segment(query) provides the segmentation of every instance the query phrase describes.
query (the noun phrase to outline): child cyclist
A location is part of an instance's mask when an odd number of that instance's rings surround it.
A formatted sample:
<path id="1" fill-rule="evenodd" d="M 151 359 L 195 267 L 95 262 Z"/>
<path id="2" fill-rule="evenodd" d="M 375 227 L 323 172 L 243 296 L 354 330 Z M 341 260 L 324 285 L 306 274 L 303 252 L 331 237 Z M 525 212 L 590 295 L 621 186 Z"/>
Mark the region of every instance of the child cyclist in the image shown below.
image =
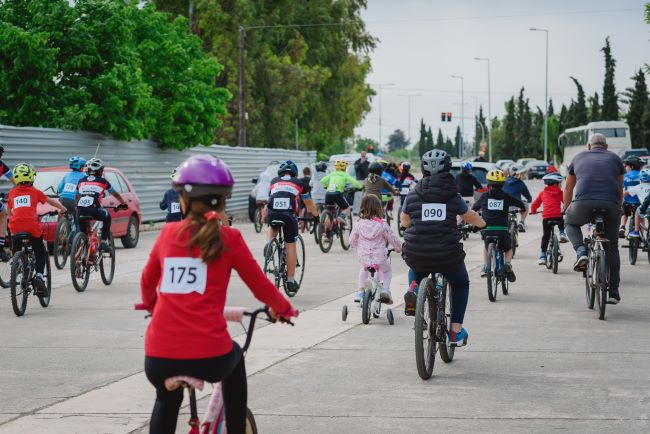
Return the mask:
<path id="1" fill-rule="evenodd" d="M 13 169 L 13 180 L 17 185 L 9 191 L 7 203 L 10 212 L 9 223 L 9 228 L 12 234 L 26 232 L 31 234 L 31 245 L 36 258 L 35 271 L 35 288 L 38 295 L 45 295 L 47 289 L 44 281 L 43 274 L 45 267 L 47 253 L 44 246 L 42 235 L 43 231 L 37 215 L 37 207 L 39 203 L 47 203 L 56 208 L 62 213 L 66 212 L 66 208 L 55 199 L 47 197 L 44 193 L 32 186 L 36 176 L 36 171 L 30 164 L 20 163 Z M 19 246 L 14 245 L 14 250 L 18 250 Z"/>
<path id="2" fill-rule="evenodd" d="M 541 241 L 541 252 L 538 261 L 539 266 L 546 264 L 546 253 L 551 234 L 555 225 L 558 226 L 560 233 L 560 242 L 563 243 L 569 242 L 564 229 L 564 223 L 562 215 L 562 207 L 563 193 L 560 187 L 563 177 L 557 172 L 547 173 L 543 178 L 543 181 L 546 186 L 538 195 L 532 203 L 531 208 L 531 214 L 535 215 L 540 205 L 543 206 L 542 215 L 542 219 L 543 235 Z"/>
<path id="3" fill-rule="evenodd" d="M 517 207 L 523 211 L 526 209 L 524 203 L 503 191 L 503 187 L 506 180 L 505 172 L 497 169 L 491 169 L 486 176 L 488 183 L 488 191 L 482 194 L 473 206 L 473 210 L 477 211 L 480 210 L 483 219 L 487 225 L 484 231 L 482 232 L 485 242 L 483 254 L 484 262 L 480 275 L 484 278 L 487 274 L 487 249 L 488 245 L 487 236 L 498 236 L 500 246 L 505 255 L 505 270 L 509 281 L 514 282 L 516 277 L 512 268 L 511 261 L 513 256 L 510 237 L 507 228 L 508 224 L 509 210 L 511 206 Z"/>
<path id="4" fill-rule="evenodd" d="M 259 300 L 269 306 L 271 316 L 287 318 L 296 314 L 291 305 L 264 275 L 238 230 L 222 225 L 219 215 L 224 211 L 226 198 L 230 196 L 234 183 L 232 173 L 221 160 L 209 155 L 196 155 L 182 163 L 173 179 L 173 186 L 180 194 L 180 202 L 184 220 L 165 225 L 153 247 L 141 278 L 142 302 L 152 309 L 152 319 L 145 334 L 145 370 L 147 377 L 156 389 L 156 400 L 152 414 L 150 433 L 171 434 L 175 432 L 178 413 L 183 397 L 183 389 L 167 390 L 164 383 L 166 378 L 183 375 L 214 382 L 222 381 L 228 433 L 244 433 L 247 395 L 247 384 L 245 367 L 240 346 L 230 338 L 223 313 L 231 271 L 235 270 Z"/>
<path id="5" fill-rule="evenodd" d="M 159 205 L 160 209 L 167 211 L 166 216 L 166 222 L 171 222 L 178 221 L 182 220 L 182 214 L 180 208 L 179 193 L 175 189 L 171 188 L 165 192 L 162 200 Z M 173 180 L 175 174 L 177 169 L 174 169 L 171 174 L 170 178 Z"/>
<path id="6" fill-rule="evenodd" d="M 640 204 L 644 204 L 650 195 L 650 168 L 645 167 L 639 172 L 639 178 L 640 184 L 634 186 L 628 187 L 624 194 L 626 196 L 635 196 L 638 200 Z M 635 230 L 630 232 L 628 235 L 629 238 L 640 238 L 640 232 L 641 214 L 645 214 L 646 210 L 642 212 L 641 211 L 642 206 L 640 206 L 634 217 Z"/>
<path id="7" fill-rule="evenodd" d="M 400 166 L 400 173 L 398 179 L 397 178 L 399 188 L 400 196 L 400 206 L 403 206 L 404 201 L 406 197 L 410 191 L 411 187 L 415 185 L 417 181 L 414 175 L 410 171 L 412 165 L 408 162 L 403 162 Z"/>
<path id="8" fill-rule="evenodd" d="M 383 212 L 380 199 L 373 195 L 368 195 L 363 197 L 360 208 L 359 217 L 353 226 L 350 237 L 350 243 L 352 247 L 357 249 L 357 255 L 361 268 L 359 273 L 358 290 L 355 296 L 355 302 L 360 302 L 362 298 L 366 280 L 370 277 L 366 267 L 374 267 L 379 273 L 379 278 L 383 283 L 383 287 L 379 295 L 380 302 L 388 304 L 393 303 L 390 287 L 392 276 L 392 268 L 387 256 L 386 244 L 392 245 L 396 252 L 401 253 L 401 243 L 383 218 Z"/>

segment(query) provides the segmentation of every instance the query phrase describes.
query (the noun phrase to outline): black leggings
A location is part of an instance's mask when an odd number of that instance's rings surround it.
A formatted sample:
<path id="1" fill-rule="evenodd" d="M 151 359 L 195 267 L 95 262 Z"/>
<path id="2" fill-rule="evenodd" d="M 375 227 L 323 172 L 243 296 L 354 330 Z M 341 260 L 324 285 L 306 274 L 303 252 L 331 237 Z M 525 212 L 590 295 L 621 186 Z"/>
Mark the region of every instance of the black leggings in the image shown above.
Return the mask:
<path id="1" fill-rule="evenodd" d="M 541 240 L 541 251 L 546 252 L 554 226 L 557 225 L 560 231 L 564 231 L 564 220 L 561 218 L 551 218 L 547 219 L 543 219 L 542 223 L 543 229 L 543 236 Z"/>
<path id="2" fill-rule="evenodd" d="M 245 365 L 240 346 L 234 341 L 232 352 L 222 356 L 213 358 L 186 360 L 168 359 L 152 357 L 145 357 L 145 372 L 149 380 L 156 389 L 156 400 L 152 414 L 150 426 L 150 434 L 175 434 L 176 427 L 179 410 L 183 400 L 184 388 L 168 391 L 163 384 L 167 378 L 181 375 L 194 377 L 211 383 L 222 382 L 227 428 L 229 434 L 244 434 L 247 402 L 247 383 Z"/>
<path id="3" fill-rule="evenodd" d="M 31 241 L 31 245 L 34 253 L 35 259 L 35 269 L 36 273 L 43 274 L 45 269 L 46 259 L 46 252 L 42 237 L 37 238 L 32 235 Z M 13 240 L 13 247 L 14 253 L 21 249 L 21 245 L 17 240 Z"/>

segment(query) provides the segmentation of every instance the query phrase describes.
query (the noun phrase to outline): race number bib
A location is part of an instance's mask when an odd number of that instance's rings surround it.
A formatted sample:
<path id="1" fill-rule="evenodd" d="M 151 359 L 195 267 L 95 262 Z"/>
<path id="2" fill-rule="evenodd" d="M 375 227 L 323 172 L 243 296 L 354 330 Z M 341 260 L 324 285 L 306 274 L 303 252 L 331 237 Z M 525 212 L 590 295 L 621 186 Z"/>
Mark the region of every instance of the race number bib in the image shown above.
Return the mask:
<path id="1" fill-rule="evenodd" d="M 487 209 L 490 210 L 502 211 L 504 208 L 504 201 L 502 200 L 492 199 L 488 199 L 487 202 Z"/>
<path id="2" fill-rule="evenodd" d="M 28 194 L 24 196 L 19 196 L 14 198 L 13 207 L 14 208 L 26 207 L 30 207 L 31 205 L 31 198 Z"/>
<path id="3" fill-rule="evenodd" d="M 172 202 L 170 205 L 170 212 L 173 213 L 179 213 L 181 212 L 180 208 L 180 204 L 177 202 Z"/>
<path id="4" fill-rule="evenodd" d="M 273 209 L 276 210 L 286 210 L 290 209 L 290 204 L 291 200 L 288 198 L 274 198 L 273 201 Z"/>
<path id="5" fill-rule="evenodd" d="M 407 186 L 403 186 L 402 188 L 401 186 L 401 190 L 400 194 L 403 195 L 408 195 L 410 188 Z"/>
<path id="6" fill-rule="evenodd" d="M 336 184 L 332 183 L 331 183 L 328 187 L 327 191 L 330 192 L 335 192 L 337 191 Z"/>
<path id="7" fill-rule="evenodd" d="M 88 207 L 92 206 L 94 202 L 94 198 L 90 196 L 84 196 L 80 198 L 78 202 L 78 206 L 83 207 Z"/>
<path id="8" fill-rule="evenodd" d="M 73 183 L 66 183 L 64 186 L 63 191 L 67 193 L 75 192 L 77 189 L 77 185 Z"/>
<path id="9" fill-rule="evenodd" d="M 195 292 L 202 295 L 205 293 L 207 280 L 207 265 L 199 258 L 180 257 L 172 258 L 164 258 L 164 266 L 160 289 L 160 293 L 177 294 L 188 294 Z"/>
<path id="10" fill-rule="evenodd" d="M 424 204 L 422 206 L 421 221 L 444 221 L 446 218 L 446 204 L 432 203 Z"/>

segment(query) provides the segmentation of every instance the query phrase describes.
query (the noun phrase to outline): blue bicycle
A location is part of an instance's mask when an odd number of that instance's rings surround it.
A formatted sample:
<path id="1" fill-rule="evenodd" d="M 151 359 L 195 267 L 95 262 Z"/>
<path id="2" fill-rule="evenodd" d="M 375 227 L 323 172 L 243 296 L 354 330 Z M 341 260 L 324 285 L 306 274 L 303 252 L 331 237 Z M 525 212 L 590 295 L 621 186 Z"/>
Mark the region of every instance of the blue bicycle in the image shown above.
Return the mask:
<path id="1" fill-rule="evenodd" d="M 488 260 L 487 275 L 488 297 L 491 302 L 495 302 L 497 297 L 498 289 L 499 285 L 501 285 L 503 295 L 508 295 L 509 283 L 505 267 L 504 253 L 499 244 L 499 237 L 487 235 L 486 238 L 488 242 Z"/>

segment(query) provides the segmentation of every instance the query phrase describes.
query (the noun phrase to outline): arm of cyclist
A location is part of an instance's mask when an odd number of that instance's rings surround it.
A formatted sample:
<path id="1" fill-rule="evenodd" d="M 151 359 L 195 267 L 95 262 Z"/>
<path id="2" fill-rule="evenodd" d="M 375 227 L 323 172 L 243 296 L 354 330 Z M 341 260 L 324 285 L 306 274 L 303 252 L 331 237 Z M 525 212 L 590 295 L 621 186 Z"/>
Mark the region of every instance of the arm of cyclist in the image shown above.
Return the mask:
<path id="1" fill-rule="evenodd" d="M 526 210 L 526 206 L 523 201 L 522 201 L 511 196 L 507 194 L 506 195 L 507 207 L 513 206 L 517 207 L 521 210 L 524 211 Z"/>
<path id="2" fill-rule="evenodd" d="M 357 248 L 360 236 L 358 230 L 358 225 L 354 224 L 352 228 L 349 241 L 352 248 Z"/>
<path id="3" fill-rule="evenodd" d="M 60 195 L 63 191 L 66 181 L 66 177 L 64 176 L 59 183 L 56 190 L 56 193 Z"/>
<path id="4" fill-rule="evenodd" d="M 474 186 L 476 190 L 479 190 L 483 188 L 482 184 L 480 183 L 476 177 L 472 175 L 472 181 Z"/>
<path id="5" fill-rule="evenodd" d="M 329 182 L 332 175 L 332 173 L 336 173 L 335 172 L 331 172 L 321 179 L 321 183 L 326 189 L 329 185 Z"/>
<path id="6" fill-rule="evenodd" d="M 479 229 L 485 228 L 486 224 L 485 222 L 477 212 L 473 210 L 468 209 L 468 211 L 464 214 L 460 216 L 466 223 L 474 226 Z"/>
<path id="7" fill-rule="evenodd" d="M 396 253 L 402 253 L 402 243 L 387 223 L 386 222 L 384 230 L 384 239 L 392 246 Z"/>
<path id="8" fill-rule="evenodd" d="M 356 179 L 350 175 L 346 172 L 346 179 L 347 183 L 352 185 L 357 189 L 362 189 L 363 187 L 363 185 Z"/>
<path id="9" fill-rule="evenodd" d="M 642 214 L 646 214 L 650 205 L 650 195 L 648 195 L 643 202 L 639 209 L 639 212 Z"/>
<path id="10" fill-rule="evenodd" d="M 472 209 L 474 211 L 479 211 L 484 206 L 487 199 L 487 193 L 483 193 L 475 203 L 473 204 Z"/>
<path id="11" fill-rule="evenodd" d="M 619 194 L 621 203 L 622 203 L 624 199 L 623 192 L 623 181 L 624 177 L 625 176 L 621 175 L 619 177 L 619 187 L 618 185 L 619 190 Z"/>
<path id="12" fill-rule="evenodd" d="M 121 195 L 121 194 L 114 190 L 109 192 L 111 193 L 110 194 L 117 199 L 120 204 L 121 205 L 125 207 L 129 207 L 128 206 L 125 201 Z"/>
<path id="13" fill-rule="evenodd" d="M 538 209 L 542 204 L 542 200 L 544 192 L 543 190 L 538 193 L 538 194 L 534 201 L 532 202 L 531 207 L 530 213 L 532 214 L 536 214 Z"/>
<path id="14" fill-rule="evenodd" d="M 141 295 L 142 304 L 153 310 L 157 299 L 157 286 L 162 274 L 161 260 L 158 256 L 158 251 L 162 233 L 166 230 L 163 229 L 156 240 L 151 250 L 146 264 L 142 271 L 140 283 Z"/>
<path id="15" fill-rule="evenodd" d="M 565 187 L 563 193 L 563 199 L 564 209 L 566 210 L 569 206 L 572 200 L 573 196 L 574 189 L 576 184 L 576 176 L 573 174 L 569 174 L 566 179 Z"/>
<path id="16" fill-rule="evenodd" d="M 58 209 L 59 210 L 59 214 L 63 214 L 68 211 L 67 210 L 57 199 L 46 197 L 46 202 L 50 205 Z"/>
<path id="17" fill-rule="evenodd" d="M 398 195 L 399 193 L 386 179 L 382 178 L 381 177 L 383 184 L 383 188 L 385 188 L 390 191 L 391 194 L 394 195 Z"/>
<path id="18" fill-rule="evenodd" d="M 161 210 L 165 210 L 168 209 L 169 205 L 169 195 L 166 191 L 161 202 L 160 200 L 159 206 Z"/>

